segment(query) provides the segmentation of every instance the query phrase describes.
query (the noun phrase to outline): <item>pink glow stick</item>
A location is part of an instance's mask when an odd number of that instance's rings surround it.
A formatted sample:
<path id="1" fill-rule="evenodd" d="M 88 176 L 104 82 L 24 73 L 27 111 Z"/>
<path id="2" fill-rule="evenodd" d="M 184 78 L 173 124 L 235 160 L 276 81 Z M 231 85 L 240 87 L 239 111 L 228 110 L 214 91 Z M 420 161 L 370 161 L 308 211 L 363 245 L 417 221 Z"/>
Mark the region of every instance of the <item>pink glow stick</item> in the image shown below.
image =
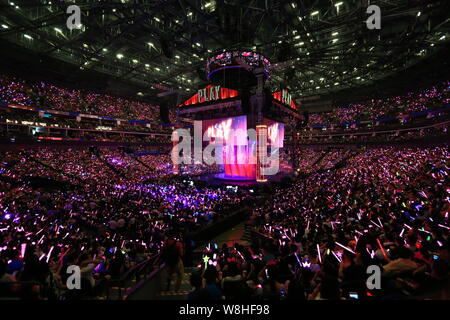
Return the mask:
<path id="1" fill-rule="evenodd" d="M 383 228 L 375 222 L 376 221 L 370 220 L 373 224 L 380 228 Z"/>
<path id="2" fill-rule="evenodd" d="M 23 258 L 24 258 L 27 245 L 27 243 L 23 243 L 22 245 L 21 243 L 21 253 L 20 257 Z"/>
<path id="3" fill-rule="evenodd" d="M 319 262 L 322 263 L 322 260 L 320 250 L 319 244 L 316 244 L 316 246 L 318 254 Z"/>
<path id="4" fill-rule="evenodd" d="M 336 244 L 346 250 L 354 254 L 356 254 L 356 252 L 355 252 L 349 248 L 343 245 L 338 242 L 335 241 Z"/>
<path id="5" fill-rule="evenodd" d="M 334 256 L 338 261 L 338 262 L 342 262 L 342 260 L 336 255 L 334 251 L 332 251 L 332 253 Z"/>
<path id="6" fill-rule="evenodd" d="M 45 235 L 42 235 L 42 236 L 38 242 L 39 245 L 41 242 L 43 242 L 43 237 L 44 239 Z"/>
<path id="7" fill-rule="evenodd" d="M 383 228 L 383 225 L 379 217 L 377 218 L 379 223 L 380 223 L 380 228 Z"/>

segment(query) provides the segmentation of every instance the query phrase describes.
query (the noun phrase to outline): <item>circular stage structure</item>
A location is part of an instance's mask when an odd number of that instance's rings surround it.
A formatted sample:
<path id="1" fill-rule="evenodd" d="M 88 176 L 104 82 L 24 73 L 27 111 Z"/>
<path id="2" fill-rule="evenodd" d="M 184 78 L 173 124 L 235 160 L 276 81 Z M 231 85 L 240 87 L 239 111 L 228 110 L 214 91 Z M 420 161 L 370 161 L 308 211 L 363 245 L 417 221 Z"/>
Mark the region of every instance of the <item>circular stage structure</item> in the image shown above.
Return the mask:
<path id="1" fill-rule="evenodd" d="M 239 89 L 252 87 L 257 85 L 257 79 L 253 71 L 256 69 L 263 69 L 264 75 L 264 81 L 269 79 L 270 62 L 267 58 L 260 54 L 252 51 L 232 51 L 230 50 L 211 57 L 207 61 L 206 69 L 207 75 L 207 80 L 214 84 L 224 86 L 231 89 Z"/>
<path id="2" fill-rule="evenodd" d="M 272 179 L 277 174 L 280 167 L 280 149 L 284 148 L 284 136 L 286 119 L 300 118 L 297 106 L 286 89 L 280 88 L 276 91 L 271 93 L 265 86 L 265 82 L 269 79 L 271 62 L 264 56 L 253 51 L 225 50 L 207 59 L 206 68 L 207 78 L 210 84 L 198 89 L 197 93 L 179 105 L 178 116 L 183 116 L 187 121 L 192 123 L 191 129 L 194 134 L 194 147 L 201 152 L 214 150 L 214 157 L 223 169 L 223 173 L 208 177 L 208 179 L 216 179 L 225 183 L 241 183 L 264 182 Z M 179 160 L 178 140 L 173 140 L 175 159 Z M 174 172 L 178 170 L 175 163 Z"/>

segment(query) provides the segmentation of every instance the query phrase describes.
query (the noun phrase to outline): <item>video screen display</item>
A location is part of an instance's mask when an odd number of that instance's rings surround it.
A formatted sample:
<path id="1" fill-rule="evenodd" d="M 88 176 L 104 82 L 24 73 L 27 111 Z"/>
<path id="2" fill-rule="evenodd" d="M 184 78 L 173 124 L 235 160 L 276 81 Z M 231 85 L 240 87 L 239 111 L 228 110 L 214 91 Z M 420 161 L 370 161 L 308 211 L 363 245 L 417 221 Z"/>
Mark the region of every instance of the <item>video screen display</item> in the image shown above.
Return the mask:
<path id="1" fill-rule="evenodd" d="M 246 135 L 247 131 L 247 116 L 239 116 L 235 117 L 217 119 L 205 120 L 202 125 L 203 135 L 214 141 L 217 137 L 223 139 L 225 145 L 245 146 L 249 143 Z M 269 119 L 263 118 L 263 124 L 268 126 L 268 146 L 276 148 L 282 148 L 284 139 L 284 124 L 282 123 L 273 121 Z"/>
<path id="2" fill-rule="evenodd" d="M 246 134 L 247 132 L 247 116 L 240 116 L 236 117 L 224 118 L 218 119 L 206 120 L 202 122 L 203 136 L 210 138 L 212 142 L 216 139 L 223 139 L 224 145 L 246 146 L 248 142 Z"/>
<path id="3" fill-rule="evenodd" d="M 263 124 L 268 126 L 268 145 L 274 148 L 282 148 L 284 144 L 283 142 L 284 140 L 284 125 L 283 123 L 277 122 L 264 118 L 263 119 Z"/>

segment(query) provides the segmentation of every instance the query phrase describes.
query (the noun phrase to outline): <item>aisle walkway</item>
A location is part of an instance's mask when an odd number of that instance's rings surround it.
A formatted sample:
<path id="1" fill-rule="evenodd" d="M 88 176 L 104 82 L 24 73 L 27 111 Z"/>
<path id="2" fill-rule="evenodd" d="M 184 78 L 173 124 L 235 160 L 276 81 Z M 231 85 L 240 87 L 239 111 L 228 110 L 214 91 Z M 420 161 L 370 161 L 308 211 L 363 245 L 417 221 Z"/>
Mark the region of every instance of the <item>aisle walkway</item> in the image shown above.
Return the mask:
<path id="1" fill-rule="evenodd" d="M 242 222 L 234 227 L 219 235 L 210 242 L 213 243 L 217 243 L 217 244 L 219 248 L 225 243 L 229 246 L 233 246 L 237 243 L 242 245 L 245 246 L 249 246 L 250 242 L 246 240 L 245 233 L 245 223 L 247 222 Z M 200 247 L 195 250 L 195 252 L 199 252 L 203 250 L 205 248 L 201 247 Z"/>
<path id="2" fill-rule="evenodd" d="M 176 292 L 174 291 L 176 282 L 176 275 L 174 275 L 171 284 L 169 291 L 163 290 L 156 296 L 155 300 L 186 300 L 188 295 L 192 288 L 189 282 L 190 276 L 194 272 L 200 269 L 196 268 L 188 267 L 190 268 L 185 268 L 185 272 L 181 284 L 180 291 Z M 220 247 L 225 243 L 229 246 L 233 246 L 237 243 L 246 246 L 251 244 L 246 240 L 245 227 L 245 222 L 243 222 L 230 229 L 213 239 L 210 243 L 217 243 L 218 247 Z M 167 275 L 164 271 L 162 287 L 165 289 L 166 284 L 165 279 L 167 279 Z M 204 250 L 204 246 L 202 246 L 198 248 L 193 252 L 201 252 Z M 194 261 L 194 265 L 202 262 L 200 261 Z"/>
<path id="3" fill-rule="evenodd" d="M 177 279 L 175 274 L 172 278 L 170 289 L 169 291 L 164 290 L 159 293 L 155 298 L 157 300 L 186 300 L 188 295 L 192 288 L 189 282 L 190 277 L 192 273 L 198 270 L 198 268 L 184 268 L 184 274 L 179 292 L 173 291 L 175 290 L 175 286 Z M 164 272 L 162 286 L 165 290 L 166 283 L 165 279 L 167 279 L 167 274 L 168 273 Z"/>

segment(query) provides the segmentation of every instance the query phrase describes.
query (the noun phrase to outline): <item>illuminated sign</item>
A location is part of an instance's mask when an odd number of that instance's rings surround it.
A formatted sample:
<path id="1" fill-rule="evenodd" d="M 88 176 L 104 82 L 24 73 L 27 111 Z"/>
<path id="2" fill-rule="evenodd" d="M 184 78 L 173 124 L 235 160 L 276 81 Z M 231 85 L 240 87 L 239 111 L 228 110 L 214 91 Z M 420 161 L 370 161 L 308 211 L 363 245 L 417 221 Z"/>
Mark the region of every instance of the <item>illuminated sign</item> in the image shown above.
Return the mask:
<path id="1" fill-rule="evenodd" d="M 212 86 L 208 87 L 198 90 L 198 97 L 199 103 L 210 101 L 219 100 L 220 98 L 220 87 L 221 86 L 217 85 L 216 86 Z"/>
<path id="2" fill-rule="evenodd" d="M 282 90 L 282 102 L 288 105 L 290 105 L 292 101 L 292 97 L 291 94 L 289 94 L 287 90 Z"/>
<path id="3" fill-rule="evenodd" d="M 214 101 L 226 99 L 233 98 L 238 96 L 238 91 L 226 88 L 224 88 L 219 85 L 209 85 L 202 89 L 198 90 L 198 92 L 179 106 L 187 106 L 197 104 Z"/>
<path id="4" fill-rule="evenodd" d="M 276 100 L 288 106 L 293 109 L 298 110 L 298 108 L 295 103 L 293 99 L 292 100 L 292 95 L 285 89 L 283 89 L 283 90 L 275 92 L 272 94 L 275 100 Z"/>

